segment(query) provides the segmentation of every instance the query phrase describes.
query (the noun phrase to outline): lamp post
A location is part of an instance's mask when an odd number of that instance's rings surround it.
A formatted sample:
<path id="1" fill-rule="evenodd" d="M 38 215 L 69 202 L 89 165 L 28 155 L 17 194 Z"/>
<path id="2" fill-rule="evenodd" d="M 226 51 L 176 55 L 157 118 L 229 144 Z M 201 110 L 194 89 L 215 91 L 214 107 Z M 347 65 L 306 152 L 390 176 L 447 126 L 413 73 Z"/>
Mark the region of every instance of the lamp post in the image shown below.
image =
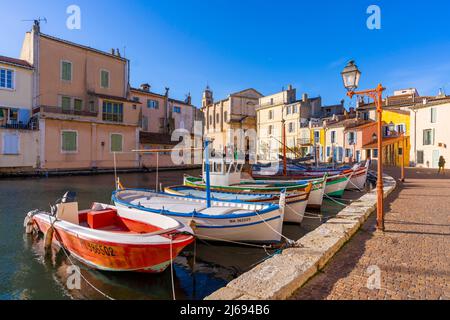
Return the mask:
<path id="1" fill-rule="evenodd" d="M 405 182 L 405 159 L 406 145 L 406 141 L 404 132 L 402 132 L 402 149 L 401 166 L 401 182 Z"/>
<path id="2" fill-rule="evenodd" d="M 383 159 L 382 138 L 382 94 L 385 88 L 380 84 L 374 89 L 359 91 L 355 91 L 358 87 L 361 73 L 354 61 L 350 61 L 341 73 L 344 84 L 344 86 L 348 91 L 347 95 L 352 99 L 354 95 L 362 95 L 367 96 L 373 99 L 375 103 L 377 111 L 378 150 L 377 191 L 377 229 L 381 231 L 385 230 L 384 221 L 384 216 L 383 205 L 384 201 L 383 196 L 383 170 L 382 163 Z"/>

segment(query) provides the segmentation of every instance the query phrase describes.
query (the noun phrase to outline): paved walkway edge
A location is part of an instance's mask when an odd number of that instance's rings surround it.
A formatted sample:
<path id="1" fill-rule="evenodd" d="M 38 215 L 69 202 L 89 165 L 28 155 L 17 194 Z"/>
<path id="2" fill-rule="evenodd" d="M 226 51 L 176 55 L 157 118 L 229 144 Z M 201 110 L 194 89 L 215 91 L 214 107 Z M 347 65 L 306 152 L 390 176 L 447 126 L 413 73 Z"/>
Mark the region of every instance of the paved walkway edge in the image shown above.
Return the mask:
<path id="1" fill-rule="evenodd" d="M 372 213 L 376 211 L 377 194 L 376 189 L 368 193 L 339 212 L 335 218 L 329 220 L 297 241 L 298 247 L 286 249 L 282 253 L 267 260 L 232 281 L 226 286 L 208 296 L 204 300 L 282 300 L 288 298 L 318 272 L 323 269 L 330 260 L 359 229 Z M 396 182 L 394 178 L 384 175 L 384 195 L 385 199 L 396 187 Z"/>

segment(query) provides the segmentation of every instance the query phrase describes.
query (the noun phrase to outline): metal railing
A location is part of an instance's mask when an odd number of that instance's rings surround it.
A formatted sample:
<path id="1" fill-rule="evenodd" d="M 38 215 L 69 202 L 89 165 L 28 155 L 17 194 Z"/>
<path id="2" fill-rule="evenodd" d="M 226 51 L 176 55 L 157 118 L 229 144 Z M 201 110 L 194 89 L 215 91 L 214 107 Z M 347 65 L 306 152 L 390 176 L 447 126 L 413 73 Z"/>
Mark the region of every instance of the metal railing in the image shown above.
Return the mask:
<path id="1" fill-rule="evenodd" d="M 77 110 L 69 109 L 62 109 L 61 107 L 47 106 L 43 105 L 37 107 L 33 109 L 33 115 L 39 113 L 52 113 L 70 115 L 84 116 L 91 117 L 97 117 L 98 115 L 98 111 Z"/>
<path id="2" fill-rule="evenodd" d="M 26 130 L 38 130 L 38 127 L 36 123 L 31 122 L 26 124 L 19 122 L 17 123 L 9 123 L 0 125 L 0 128 L 5 129 Z"/>

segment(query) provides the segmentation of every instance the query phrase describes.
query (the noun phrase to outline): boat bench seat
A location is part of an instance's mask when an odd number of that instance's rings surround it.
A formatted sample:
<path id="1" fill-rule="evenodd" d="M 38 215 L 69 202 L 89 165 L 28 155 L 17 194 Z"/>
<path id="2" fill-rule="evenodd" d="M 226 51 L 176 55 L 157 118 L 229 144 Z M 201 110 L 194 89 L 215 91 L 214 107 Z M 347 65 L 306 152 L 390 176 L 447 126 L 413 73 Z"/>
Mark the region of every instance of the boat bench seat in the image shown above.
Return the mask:
<path id="1" fill-rule="evenodd" d="M 113 209 L 104 209 L 106 210 L 94 211 L 89 211 L 87 214 L 87 222 L 90 228 L 95 229 L 99 229 L 114 225 L 116 224 L 117 212 L 117 210 Z"/>

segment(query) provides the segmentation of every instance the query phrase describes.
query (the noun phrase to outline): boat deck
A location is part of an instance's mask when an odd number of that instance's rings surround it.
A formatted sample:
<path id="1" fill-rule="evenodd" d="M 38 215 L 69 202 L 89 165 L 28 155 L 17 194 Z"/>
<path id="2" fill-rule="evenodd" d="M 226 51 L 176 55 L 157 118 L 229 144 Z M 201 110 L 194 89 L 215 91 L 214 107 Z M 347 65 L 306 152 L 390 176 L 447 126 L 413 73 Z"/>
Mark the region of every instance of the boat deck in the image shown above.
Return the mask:
<path id="1" fill-rule="evenodd" d="M 217 216 L 227 214 L 243 214 L 255 211 L 234 206 L 233 207 L 231 202 L 229 206 L 215 206 L 213 202 L 212 207 L 208 208 L 204 200 L 190 201 L 182 198 L 172 197 L 167 197 L 156 195 L 145 196 L 137 194 L 125 194 L 120 195 L 119 199 L 132 204 L 156 210 L 163 210 L 178 213 L 190 213 L 195 212 L 208 215 L 213 215 Z"/>

